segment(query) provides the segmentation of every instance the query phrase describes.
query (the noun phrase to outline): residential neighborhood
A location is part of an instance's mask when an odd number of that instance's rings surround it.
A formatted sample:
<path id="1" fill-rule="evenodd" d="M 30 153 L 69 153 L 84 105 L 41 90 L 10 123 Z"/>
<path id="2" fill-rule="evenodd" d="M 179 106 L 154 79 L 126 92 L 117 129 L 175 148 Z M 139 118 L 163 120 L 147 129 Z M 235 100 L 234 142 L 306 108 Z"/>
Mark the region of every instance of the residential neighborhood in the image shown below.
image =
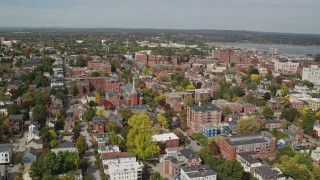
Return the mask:
<path id="1" fill-rule="evenodd" d="M 249 48 L 222 47 L 202 42 L 187 41 L 183 44 L 181 40 L 198 37 L 189 34 L 172 41 L 173 34 L 166 35 L 159 33 L 150 34 L 120 33 L 92 34 L 74 32 L 73 36 L 63 39 L 65 34 L 43 34 L 43 38 L 30 34 L 7 33 L 0 41 L 0 179 L 29 180 L 37 179 L 114 180 L 156 180 L 160 179 L 175 180 L 257 179 L 261 180 L 320 179 L 320 67 L 319 54 L 289 54 L 272 47 L 265 51 Z"/>

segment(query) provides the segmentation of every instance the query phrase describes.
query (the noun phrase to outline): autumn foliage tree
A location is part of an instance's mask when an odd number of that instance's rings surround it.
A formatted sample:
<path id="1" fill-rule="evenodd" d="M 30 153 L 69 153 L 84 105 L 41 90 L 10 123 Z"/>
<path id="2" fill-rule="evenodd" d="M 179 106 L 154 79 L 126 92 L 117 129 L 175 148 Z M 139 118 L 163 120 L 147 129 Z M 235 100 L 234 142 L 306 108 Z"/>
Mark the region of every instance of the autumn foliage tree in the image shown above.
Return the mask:
<path id="1" fill-rule="evenodd" d="M 259 120 L 255 119 L 240 119 L 239 121 L 238 119 L 237 126 L 237 132 L 240 134 L 247 134 L 251 133 L 260 132 L 261 130 L 261 124 Z"/>
<path id="2" fill-rule="evenodd" d="M 153 129 L 153 122 L 146 113 L 139 113 L 141 114 L 136 114 L 131 117 L 128 121 L 128 125 L 132 128 L 128 131 L 126 146 L 127 144 L 128 151 L 142 159 L 145 160 L 150 157 L 160 153 L 160 148 L 157 144 L 157 143 L 152 140 L 152 135 L 155 133 Z"/>

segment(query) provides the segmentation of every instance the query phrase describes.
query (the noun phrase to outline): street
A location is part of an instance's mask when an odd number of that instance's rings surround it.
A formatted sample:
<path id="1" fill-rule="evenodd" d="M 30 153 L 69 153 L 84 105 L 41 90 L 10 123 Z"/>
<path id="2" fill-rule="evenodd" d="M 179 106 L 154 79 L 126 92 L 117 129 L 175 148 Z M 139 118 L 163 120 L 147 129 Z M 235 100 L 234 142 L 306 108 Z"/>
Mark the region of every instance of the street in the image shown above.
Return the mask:
<path id="1" fill-rule="evenodd" d="M 88 149 L 86 153 L 85 154 L 85 158 L 88 158 L 89 160 L 88 165 L 89 165 L 87 170 L 88 174 L 90 174 L 93 180 L 97 180 L 101 179 L 99 168 L 95 165 L 95 160 L 96 160 L 94 156 L 94 150 L 92 146 L 91 137 L 87 130 L 87 124 L 83 122 L 80 123 L 81 130 L 81 134 L 85 137 L 87 145 L 88 145 Z"/>
<path id="2" fill-rule="evenodd" d="M 180 128 L 176 128 L 177 130 L 181 132 L 184 136 L 187 136 L 190 141 L 190 144 L 188 146 L 192 148 L 194 151 L 198 152 L 201 148 L 202 147 L 196 144 L 199 143 L 195 140 L 191 139 L 187 133 Z"/>

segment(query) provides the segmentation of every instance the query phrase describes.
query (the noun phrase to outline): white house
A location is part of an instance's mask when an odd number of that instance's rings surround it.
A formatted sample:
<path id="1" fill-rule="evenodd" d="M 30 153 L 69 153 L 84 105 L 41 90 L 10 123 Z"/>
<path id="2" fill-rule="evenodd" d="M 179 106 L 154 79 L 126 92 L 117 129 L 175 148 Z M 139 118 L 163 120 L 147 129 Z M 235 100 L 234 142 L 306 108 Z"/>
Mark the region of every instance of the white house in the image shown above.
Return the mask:
<path id="1" fill-rule="evenodd" d="M 28 132 L 27 137 L 27 142 L 31 141 L 32 139 L 36 139 L 37 140 L 41 138 L 40 136 L 40 132 L 37 130 L 32 130 L 34 131 L 29 132 L 31 131 Z"/>
<path id="2" fill-rule="evenodd" d="M 241 165 L 244 169 L 245 172 L 252 172 L 253 168 L 256 167 L 263 165 L 259 159 L 257 159 L 258 154 L 255 152 L 244 152 L 242 153 L 238 153 L 236 157 L 236 159 Z"/>
<path id="3" fill-rule="evenodd" d="M 181 167 L 181 175 L 180 180 L 216 180 L 217 178 L 217 172 L 214 171 L 209 167 L 205 165 L 201 165 L 199 166 L 187 166 Z"/>
<path id="4" fill-rule="evenodd" d="M 3 143 L 5 144 L 0 144 L 0 164 L 7 164 L 11 162 L 12 154 L 13 150 L 12 149 L 12 145 L 9 143 Z"/>
<path id="5" fill-rule="evenodd" d="M 136 156 L 133 155 L 126 152 L 113 152 L 115 153 L 110 153 L 102 157 L 102 162 L 104 169 L 104 173 L 110 176 L 110 180 L 122 180 L 124 179 L 129 180 L 133 180 L 142 179 L 142 165 L 141 163 L 137 161 Z"/>
<path id="6" fill-rule="evenodd" d="M 94 94 L 92 93 L 88 93 L 86 94 L 87 102 L 88 102 L 92 101 L 95 102 L 96 100 L 96 98 Z"/>

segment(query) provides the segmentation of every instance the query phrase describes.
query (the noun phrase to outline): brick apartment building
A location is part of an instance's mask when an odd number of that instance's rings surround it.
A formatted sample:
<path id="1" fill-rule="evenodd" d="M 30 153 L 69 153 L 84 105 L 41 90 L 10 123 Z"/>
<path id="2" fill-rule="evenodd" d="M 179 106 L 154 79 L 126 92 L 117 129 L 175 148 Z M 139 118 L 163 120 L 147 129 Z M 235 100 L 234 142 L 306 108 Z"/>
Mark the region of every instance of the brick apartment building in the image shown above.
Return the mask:
<path id="1" fill-rule="evenodd" d="M 273 136 L 269 134 L 265 132 L 260 134 L 259 133 L 255 133 L 243 135 L 241 135 L 223 136 L 219 144 L 221 153 L 225 159 L 235 159 L 237 154 L 237 153 L 244 152 L 256 152 L 261 155 L 263 156 L 268 155 L 272 156 L 276 149 L 276 138 L 272 137 Z"/>
<path id="2" fill-rule="evenodd" d="M 196 132 L 200 131 L 200 126 L 207 123 L 212 124 L 212 125 L 221 123 L 221 118 L 222 116 L 221 109 L 211 104 L 204 104 L 202 105 L 200 101 L 199 104 L 200 105 L 191 105 L 187 106 L 187 124 L 191 129 L 191 130 Z"/>
<path id="3" fill-rule="evenodd" d="M 243 51 L 237 50 L 233 48 L 229 48 L 221 50 L 216 50 L 212 52 L 212 58 L 221 60 L 223 63 L 228 64 L 234 63 L 235 64 L 248 64 L 255 65 L 259 63 L 259 60 L 255 57 L 256 53 L 255 51 Z"/>
<path id="4" fill-rule="evenodd" d="M 240 113 L 249 114 L 256 111 L 256 106 L 250 103 L 237 103 L 231 102 L 224 100 L 220 99 L 218 100 L 213 100 L 212 103 L 216 106 L 222 109 L 227 107 L 230 108 L 231 112 L 234 113 L 238 114 Z"/>
<path id="5" fill-rule="evenodd" d="M 104 72 L 106 72 L 110 74 L 111 72 L 111 66 L 110 64 L 106 62 L 96 61 L 89 61 L 87 65 L 88 69 L 93 70 L 98 70 Z"/>

